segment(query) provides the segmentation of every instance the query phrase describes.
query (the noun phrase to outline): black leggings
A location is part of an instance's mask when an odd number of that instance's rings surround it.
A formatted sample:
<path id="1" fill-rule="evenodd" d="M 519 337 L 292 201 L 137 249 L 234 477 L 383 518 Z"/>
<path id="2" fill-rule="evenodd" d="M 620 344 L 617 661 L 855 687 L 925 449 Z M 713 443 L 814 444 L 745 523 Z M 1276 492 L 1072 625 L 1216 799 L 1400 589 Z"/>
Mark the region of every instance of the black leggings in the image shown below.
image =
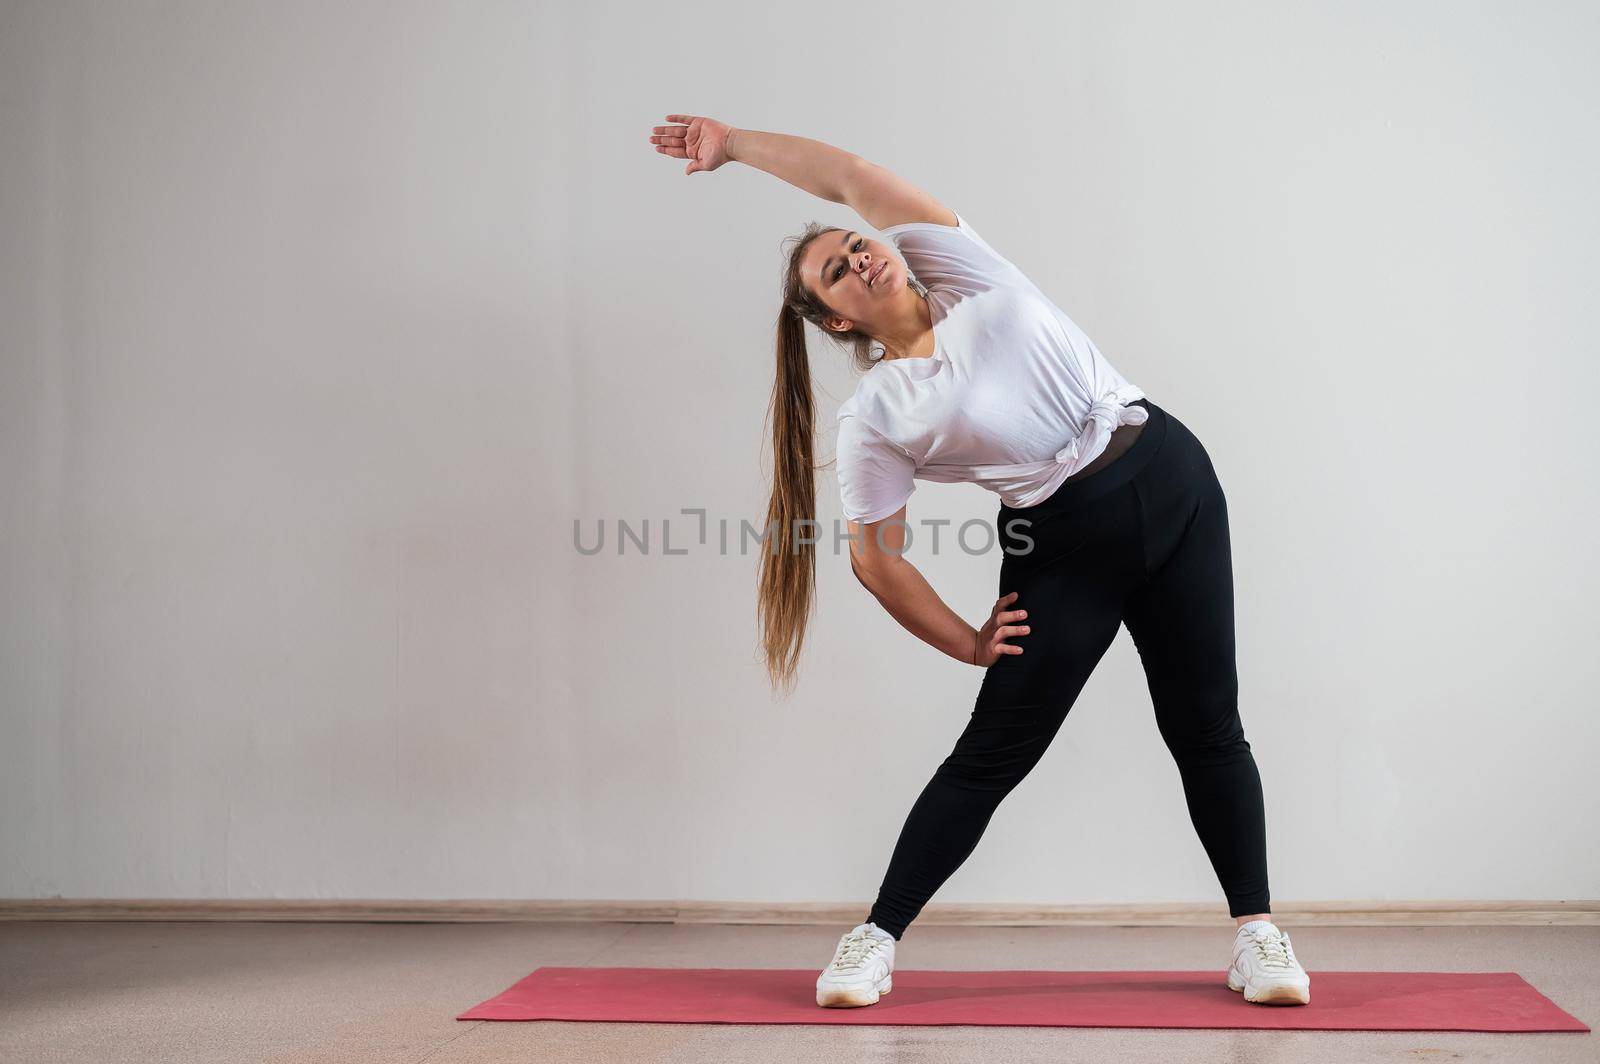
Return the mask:
<path id="1" fill-rule="evenodd" d="M 869 919 L 898 939 L 923 906 L 973 851 L 997 807 L 1041 758 L 1121 624 L 1126 624 L 1142 660 L 1161 736 L 1177 763 L 1192 822 L 1235 916 L 1269 912 L 1262 783 L 1238 714 L 1230 541 L 1225 498 L 1207 453 L 1192 432 L 1171 414 L 1145 399 L 1149 419 L 1129 450 L 1104 467 L 1062 485 L 1042 504 L 1022 509 L 1000 507 L 1001 594 L 1020 593 L 1012 609 L 1027 609 L 1030 634 L 1012 639 L 1025 653 L 1003 656 L 987 669 L 966 728 L 909 812 Z"/>

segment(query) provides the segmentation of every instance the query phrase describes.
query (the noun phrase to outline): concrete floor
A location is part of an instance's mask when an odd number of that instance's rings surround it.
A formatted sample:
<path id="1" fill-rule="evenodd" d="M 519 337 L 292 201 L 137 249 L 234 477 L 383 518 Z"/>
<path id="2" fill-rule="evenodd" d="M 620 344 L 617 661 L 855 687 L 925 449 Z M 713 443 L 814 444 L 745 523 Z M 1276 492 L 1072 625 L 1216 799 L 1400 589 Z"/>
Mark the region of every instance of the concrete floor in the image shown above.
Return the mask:
<path id="1" fill-rule="evenodd" d="M 490 1062 L 791 1062 L 1106 1061 L 1129 1062 L 1568 1061 L 1600 1061 L 1600 1034 L 1359 1033 L 970 1027 L 854 1027 L 455 1021 L 453 1016 L 542 966 L 820 967 L 828 961 L 842 927 L 621 924 L 377 924 L 0 922 L 0 1061 L 22 1064 L 153 1062 L 460 1064 Z M 1600 927 L 1513 927 L 1297 928 L 1286 924 L 1309 970 L 1514 970 L 1586 1024 L 1600 1020 Z M 1225 969 L 1233 929 L 1219 928 L 1019 928 L 913 927 L 898 949 L 901 968 Z"/>

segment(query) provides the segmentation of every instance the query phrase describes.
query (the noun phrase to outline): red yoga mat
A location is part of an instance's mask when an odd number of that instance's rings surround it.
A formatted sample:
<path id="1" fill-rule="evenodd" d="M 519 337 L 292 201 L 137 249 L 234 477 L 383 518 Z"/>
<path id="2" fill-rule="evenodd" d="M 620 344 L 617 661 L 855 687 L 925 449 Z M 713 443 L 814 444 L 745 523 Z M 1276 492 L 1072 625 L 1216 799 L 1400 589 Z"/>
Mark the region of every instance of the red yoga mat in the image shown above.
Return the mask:
<path id="1" fill-rule="evenodd" d="M 541 967 L 502 993 L 462 1013 L 457 1020 L 549 1020 L 692 1023 L 927 1025 L 1521 1032 L 1588 1031 L 1588 1027 L 1547 999 L 1516 973 L 1374 972 L 1312 972 L 1312 1003 L 1304 1006 L 1254 1005 L 1226 987 L 1222 971 L 896 971 L 892 991 L 874 1005 L 860 1008 L 822 1008 L 814 1003 L 816 971 L 800 969 L 702 969 L 622 967 Z"/>

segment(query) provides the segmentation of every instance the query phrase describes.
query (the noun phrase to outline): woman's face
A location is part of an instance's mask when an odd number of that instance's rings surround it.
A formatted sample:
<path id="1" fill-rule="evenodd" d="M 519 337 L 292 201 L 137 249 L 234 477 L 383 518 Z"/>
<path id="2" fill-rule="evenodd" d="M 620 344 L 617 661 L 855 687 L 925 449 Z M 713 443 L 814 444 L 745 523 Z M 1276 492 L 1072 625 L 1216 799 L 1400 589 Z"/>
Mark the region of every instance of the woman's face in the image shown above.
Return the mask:
<path id="1" fill-rule="evenodd" d="M 830 328 L 858 326 L 870 333 L 872 323 L 883 319 L 890 300 L 901 294 L 908 280 L 904 263 L 894 255 L 890 247 L 859 232 L 834 230 L 825 232 L 811 241 L 803 255 L 801 266 L 802 281 L 838 316 L 826 320 Z"/>

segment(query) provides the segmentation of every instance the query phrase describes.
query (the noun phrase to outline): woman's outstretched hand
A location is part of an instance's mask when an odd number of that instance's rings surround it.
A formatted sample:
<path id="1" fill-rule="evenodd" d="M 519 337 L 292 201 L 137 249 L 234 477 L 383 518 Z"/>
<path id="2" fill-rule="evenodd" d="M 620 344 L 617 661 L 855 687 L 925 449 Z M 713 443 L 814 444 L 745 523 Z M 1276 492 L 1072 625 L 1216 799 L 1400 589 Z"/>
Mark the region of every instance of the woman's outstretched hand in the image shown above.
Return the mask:
<path id="1" fill-rule="evenodd" d="M 727 152 L 728 143 L 734 127 L 710 118 L 677 114 L 666 115 L 667 121 L 684 124 L 653 127 L 653 135 L 649 138 L 658 152 L 672 157 L 691 160 L 684 171 L 686 176 L 698 171 L 713 171 L 729 160 Z"/>
<path id="2" fill-rule="evenodd" d="M 1026 610 L 1006 610 L 1018 597 L 1018 592 L 1012 592 L 996 600 L 987 622 L 975 632 L 973 664 L 985 667 L 992 665 L 1004 654 L 1023 654 L 1023 648 L 1006 643 L 1006 639 L 1029 634 L 1031 627 L 1015 623 L 1026 619 Z"/>

